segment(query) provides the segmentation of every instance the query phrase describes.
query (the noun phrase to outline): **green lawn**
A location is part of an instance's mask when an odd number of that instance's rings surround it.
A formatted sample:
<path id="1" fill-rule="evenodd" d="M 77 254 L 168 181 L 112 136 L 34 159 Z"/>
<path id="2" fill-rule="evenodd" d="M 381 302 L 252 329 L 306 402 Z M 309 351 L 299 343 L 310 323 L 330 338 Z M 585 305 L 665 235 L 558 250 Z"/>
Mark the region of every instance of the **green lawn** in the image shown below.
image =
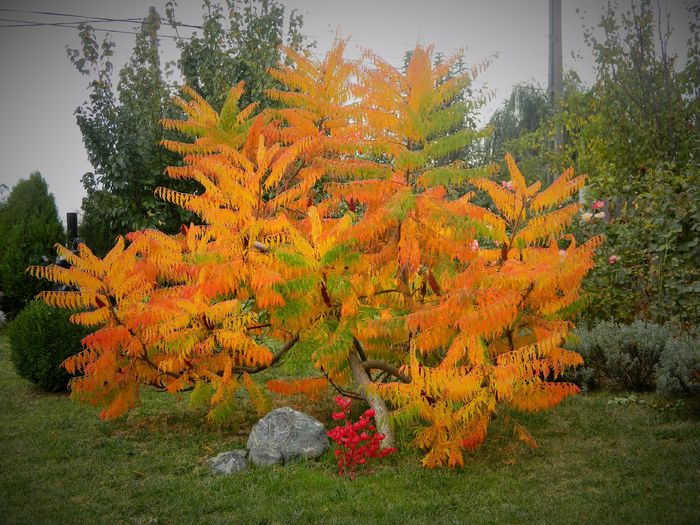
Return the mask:
<path id="1" fill-rule="evenodd" d="M 419 467 L 420 454 L 405 450 L 376 467 L 372 473 L 351 481 L 337 478 L 331 458 L 281 467 L 253 469 L 239 476 L 212 476 L 203 461 L 219 452 L 242 446 L 253 418 L 246 412 L 226 427 L 211 426 L 199 412 L 188 411 L 186 400 L 178 401 L 164 394 L 146 393 L 142 406 L 124 419 L 110 423 L 98 421 L 97 410 L 71 402 L 66 395 L 45 395 L 16 376 L 10 364 L 7 339 L 0 335 L 0 523 L 344 523 L 356 525 L 368 523 L 635 523 L 700 523 L 700 424 L 696 407 L 687 402 L 672 409 L 670 403 L 650 395 L 624 401 L 610 394 L 581 395 L 549 412 L 514 416 L 532 432 L 540 446 L 533 451 L 515 443 L 510 432 L 496 420 L 486 443 L 461 470 L 427 470 Z"/>

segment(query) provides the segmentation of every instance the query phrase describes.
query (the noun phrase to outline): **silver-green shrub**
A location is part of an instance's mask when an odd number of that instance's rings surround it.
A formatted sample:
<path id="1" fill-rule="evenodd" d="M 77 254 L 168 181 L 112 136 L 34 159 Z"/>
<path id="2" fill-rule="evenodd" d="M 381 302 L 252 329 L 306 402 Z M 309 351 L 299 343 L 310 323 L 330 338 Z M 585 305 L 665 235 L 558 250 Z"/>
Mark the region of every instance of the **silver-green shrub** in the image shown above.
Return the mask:
<path id="1" fill-rule="evenodd" d="M 650 323 L 646 323 L 638 320 L 629 325 L 618 325 L 619 332 L 614 344 L 608 345 L 605 353 L 607 374 L 618 382 L 624 388 L 632 390 L 654 390 L 656 382 L 656 367 L 667 343 L 671 335 L 671 327 Z"/>
<path id="2" fill-rule="evenodd" d="M 700 394 L 700 337 L 695 337 L 685 334 L 678 337 L 669 339 L 666 344 L 657 366 L 657 392 L 668 397 L 679 397 L 696 395 Z"/>
<path id="3" fill-rule="evenodd" d="M 579 328 L 572 332 L 566 346 L 570 349 L 577 351 L 583 358 L 584 362 L 583 366 L 567 370 L 564 379 L 577 384 L 582 390 L 586 391 L 604 386 L 606 382 L 606 376 L 605 371 L 606 367 L 605 348 L 609 339 L 609 335 L 616 333 L 613 322 L 602 321 L 591 329 Z"/>
<path id="4" fill-rule="evenodd" d="M 584 368 L 570 379 L 578 383 L 584 388 L 591 388 L 614 385 L 629 390 L 653 390 L 656 385 L 656 369 L 667 342 L 671 338 L 672 330 L 670 326 L 647 323 L 639 320 L 628 325 L 607 321 L 598 322 L 592 329 L 580 329 L 576 331 L 577 339 L 570 346 L 584 357 Z"/>

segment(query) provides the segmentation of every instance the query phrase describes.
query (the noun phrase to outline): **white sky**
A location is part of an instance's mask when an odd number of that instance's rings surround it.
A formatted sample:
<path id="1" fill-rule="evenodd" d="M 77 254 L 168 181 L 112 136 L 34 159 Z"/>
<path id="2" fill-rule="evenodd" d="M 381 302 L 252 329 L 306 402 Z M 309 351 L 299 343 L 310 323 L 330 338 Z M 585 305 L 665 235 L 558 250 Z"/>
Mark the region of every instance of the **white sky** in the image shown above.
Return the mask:
<path id="1" fill-rule="evenodd" d="M 449 55 L 465 47 L 465 64 L 475 64 L 497 52 L 500 57 L 477 79 L 477 83 L 495 91 L 495 98 L 483 111 L 482 120 L 486 120 L 518 83 L 532 81 L 547 87 L 548 0 L 280 0 L 289 10 L 296 9 L 304 14 L 303 32 L 317 41 L 317 53 L 326 53 L 339 27 L 342 35 L 351 37 L 350 57 L 358 56 L 360 52 L 351 45 L 369 48 L 395 65 L 400 65 L 404 54 L 418 42 L 435 45 L 437 50 Z M 77 30 L 47 26 L 0 29 L 0 182 L 11 187 L 34 170 L 42 173 L 56 199 L 60 217 L 65 221 L 66 212 L 79 210 L 84 192 L 80 180 L 84 173 L 91 170 L 73 112 L 87 97 L 88 78 L 76 73 L 66 55 L 65 46 L 78 47 Z M 145 17 L 151 4 L 161 15 L 165 16 L 165 0 L 1 0 L 0 8 L 77 14 L 87 17 L 136 18 Z M 593 80 L 592 57 L 583 40 L 583 26 L 596 24 L 606 0 L 562 0 L 564 69 L 575 69 L 588 84 Z M 670 12 L 674 36 L 671 47 L 684 57 L 688 32 L 685 0 L 663 0 L 660 4 Z M 201 0 L 179 0 L 176 13 L 180 22 L 201 24 Z M 117 46 L 114 62 L 117 70 L 130 57 L 134 35 L 112 34 Z M 0 18 L 50 22 L 72 20 L 55 16 L 0 11 Z M 162 39 L 164 61 L 176 58 L 172 40 Z M 130 30 L 136 25 L 93 23 L 94 27 Z M 172 30 L 164 23 L 160 33 L 171 34 Z M 17 23 L 0 20 L 0 26 Z M 619 0 L 624 8 L 629 5 L 628 0 Z"/>

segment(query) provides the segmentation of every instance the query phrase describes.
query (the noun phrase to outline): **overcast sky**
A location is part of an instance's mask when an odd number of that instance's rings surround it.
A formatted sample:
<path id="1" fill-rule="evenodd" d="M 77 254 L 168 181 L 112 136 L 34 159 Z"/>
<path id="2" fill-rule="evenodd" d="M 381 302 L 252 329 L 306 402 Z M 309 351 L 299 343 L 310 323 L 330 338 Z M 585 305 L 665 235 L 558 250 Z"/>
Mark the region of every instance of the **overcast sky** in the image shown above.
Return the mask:
<path id="1" fill-rule="evenodd" d="M 486 120 L 517 83 L 533 81 L 547 87 L 548 0 L 280 0 L 289 10 L 296 9 L 304 14 L 303 32 L 318 42 L 317 53 L 324 53 L 329 47 L 337 30 L 351 38 L 350 57 L 359 56 L 357 46 L 368 47 L 395 65 L 400 65 L 403 55 L 418 42 L 435 45 L 437 50 L 449 55 L 465 47 L 465 62 L 473 65 L 498 52 L 499 57 L 476 81 L 495 92 L 495 98 L 485 109 L 481 119 Z M 77 30 L 47 26 L 0 28 L 0 182 L 10 187 L 33 171 L 41 171 L 55 197 L 63 221 L 67 211 L 79 211 L 84 192 L 80 180 L 84 173 L 91 170 L 73 112 L 86 99 L 88 78 L 77 73 L 68 61 L 64 47 L 79 45 Z M 154 5 L 161 15 L 165 16 L 165 0 L 1 0 L 0 25 L 7 26 L 27 21 L 40 22 L 65 22 L 73 19 L 54 15 L 40 15 L 6 10 L 43 11 L 106 18 L 138 18 L 146 16 L 149 5 Z M 562 0 L 564 68 L 576 70 L 585 82 L 593 81 L 592 57 L 583 40 L 583 25 L 594 26 L 608 0 Z M 664 0 L 660 3 L 671 13 L 671 25 L 674 29 L 673 49 L 684 57 L 688 33 L 685 0 Z M 178 20 L 192 24 L 201 24 L 201 0 L 179 0 L 177 8 Z M 117 43 L 115 65 L 119 68 L 131 54 L 134 36 L 114 33 L 112 38 Z M 93 27 L 132 30 L 140 24 L 93 23 Z M 172 41 L 163 38 L 164 60 L 176 58 Z M 172 34 L 170 28 L 164 24 L 161 33 Z M 629 6 L 629 0 L 619 0 L 624 7 Z"/>

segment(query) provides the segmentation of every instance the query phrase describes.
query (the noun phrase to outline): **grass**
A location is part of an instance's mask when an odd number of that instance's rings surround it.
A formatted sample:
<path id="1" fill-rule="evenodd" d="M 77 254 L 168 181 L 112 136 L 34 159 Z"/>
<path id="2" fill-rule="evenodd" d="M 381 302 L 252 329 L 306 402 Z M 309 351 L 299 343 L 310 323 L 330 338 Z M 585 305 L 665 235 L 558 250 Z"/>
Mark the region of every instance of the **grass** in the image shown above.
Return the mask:
<path id="1" fill-rule="evenodd" d="M 205 422 L 201 412 L 188 410 L 186 401 L 155 393 L 146 393 L 142 406 L 123 419 L 113 422 L 98 421 L 97 410 L 71 402 L 66 395 L 46 395 L 15 375 L 10 364 L 7 338 L 0 336 L 0 523 L 51 523 L 238 523 L 253 524 L 332 523 L 347 524 L 433 523 L 700 523 L 700 423 L 696 407 L 689 402 L 676 406 L 652 396 L 620 397 L 604 393 L 577 397 L 548 412 L 514 416 L 532 432 L 540 446 L 532 451 L 516 443 L 500 417 L 492 426 L 486 444 L 470 457 L 464 470 L 427 470 L 420 467 L 420 454 L 407 450 L 376 465 L 371 473 L 350 481 L 337 477 L 329 454 L 320 461 L 294 463 L 285 467 L 257 468 L 235 476 L 212 476 L 203 463 L 218 452 L 243 447 L 246 434 L 254 419 L 245 409 L 228 426 L 214 426 Z"/>

